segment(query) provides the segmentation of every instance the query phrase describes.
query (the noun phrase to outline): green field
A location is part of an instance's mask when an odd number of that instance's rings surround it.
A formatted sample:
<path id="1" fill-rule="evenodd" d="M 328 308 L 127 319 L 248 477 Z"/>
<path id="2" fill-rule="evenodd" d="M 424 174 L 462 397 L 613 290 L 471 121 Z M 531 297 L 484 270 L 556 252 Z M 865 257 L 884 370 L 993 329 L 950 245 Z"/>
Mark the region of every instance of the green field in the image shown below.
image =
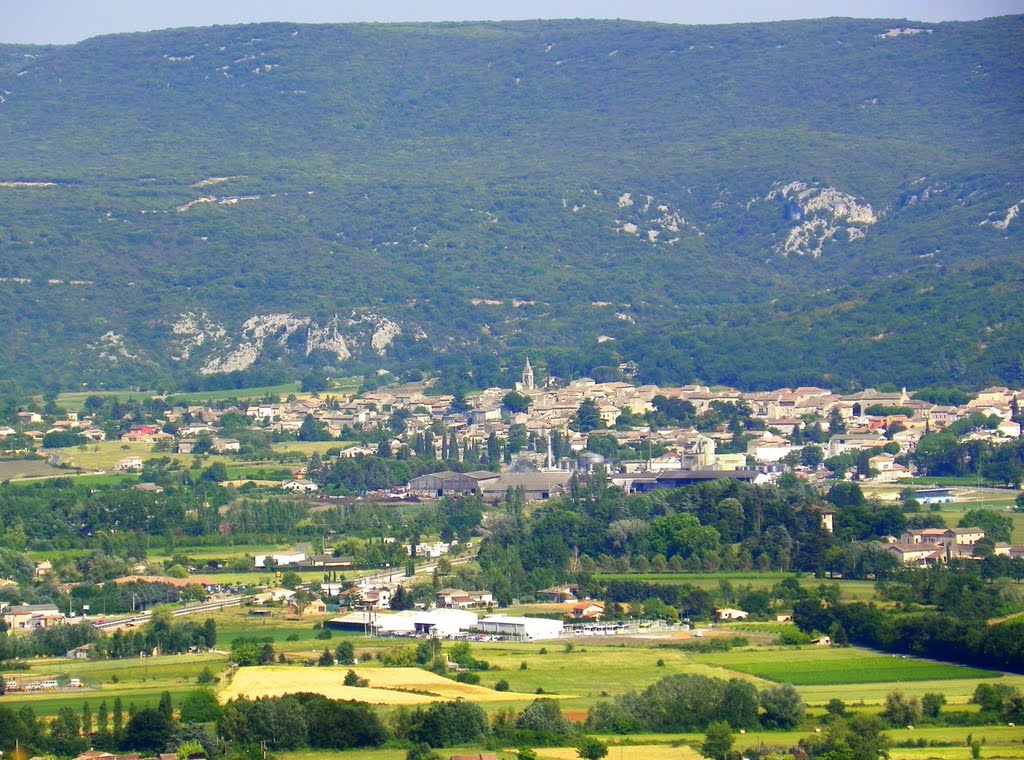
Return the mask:
<path id="1" fill-rule="evenodd" d="M 45 461 L 37 459 L 26 459 L 22 460 L 0 460 L 0 481 L 26 478 L 63 477 L 75 474 L 74 472 L 61 469 L 52 466 Z"/>
<path id="2" fill-rule="evenodd" d="M 82 446 L 62 449 L 58 451 L 64 462 L 72 466 L 92 471 L 112 469 L 116 462 L 130 456 L 137 456 L 144 460 L 160 457 L 166 457 L 178 462 L 183 468 L 188 468 L 196 458 L 194 455 L 168 452 L 153 452 L 153 443 L 123 442 L 119 440 L 92 443 Z M 219 460 L 227 464 L 232 460 L 220 455 L 209 455 L 204 457 L 205 467 Z"/>
<path id="3" fill-rule="evenodd" d="M 598 573 L 594 576 L 602 581 L 615 580 L 629 580 L 670 585 L 688 584 L 709 591 L 718 591 L 721 581 L 727 581 L 736 589 L 750 585 L 754 590 L 768 590 L 786 578 L 797 578 L 805 588 L 815 588 L 822 584 L 835 584 L 839 586 L 841 595 L 844 599 L 856 601 L 867 601 L 875 599 L 875 584 L 871 581 L 851 581 L 839 579 L 821 579 L 808 575 L 773 571 L 762 573 L 742 572 L 699 573 Z"/>
<path id="4" fill-rule="evenodd" d="M 703 655 L 678 648 L 678 634 L 668 637 L 650 636 L 618 641 L 613 638 L 560 640 L 531 643 L 472 643 L 472 653 L 492 666 L 481 674 L 481 686 L 492 687 L 501 678 L 510 683 L 507 701 L 483 704 L 488 713 L 523 709 L 541 693 L 559 695 L 562 712 L 576 723 L 583 720 L 589 707 L 604 699 L 643 688 L 670 674 L 690 673 L 722 678 L 741 677 L 762 688 L 776 680 L 793 682 L 812 709 L 806 724 L 796 731 L 751 731 L 736 735 L 736 747 L 742 750 L 763 745 L 791 747 L 814 730 L 825 702 L 839 696 L 856 712 L 877 713 L 887 694 L 897 689 L 912 697 L 931 691 L 945 694 L 951 705 L 965 705 L 980 677 L 997 675 L 945 664 L 886 656 L 859 649 L 752 647 Z M 29 704 L 39 715 L 52 716 L 63 706 L 79 712 L 87 700 L 94 712 L 102 699 L 110 706 L 115 696 L 120 696 L 125 707 L 156 705 L 161 691 L 168 690 L 175 702 L 197 686 L 196 678 L 205 667 L 219 675 L 227 665 L 224 652 L 111 661 L 38 660 L 32 663 L 31 676 L 84 679 L 85 690 L 17 695 L 18 704 Z M 218 648 L 223 651 L 238 635 L 269 639 L 294 664 L 296 684 L 302 684 L 301 661 L 314 659 L 326 648 L 333 650 L 342 639 L 352 641 L 363 668 L 376 669 L 382 666 L 365 656 L 396 646 L 410 646 L 416 642 L 333 633 L 331 639 L 318 639 L 314 623 L 324 618 L 289 619 L 278 606 L 267 620 L 250 617 L 246 608 L 233 608 L 214 615 L 218 625 Z M 966 760 L 969 754 L 963 742 L 968 733 L 985 740 L 984 758 L 1024 758 L 1021 729 L 1004 726 L 924 727 L 889 731 L 895 742 L 924 741 L 926 746 L 894 749 L 893 760 Z M 630 734 L 600 736 L 612 746 L 609 756 L 643 760 L 676 757 L 697 759 L 690 748 L 699 748 L 703 735 Z M 330 757 L 404 759 L 406 748 L 391 747 L 350 753 L 330 753 Z M 280 760 L 328 760 L 328 752 L 282 752 Z M 551 760 L 575 757 L 573 750 L 549 749 Z M 1003 676 L 999 682 L 1024 687 L 1024 676 Z M 445 754 L 480 752 L 484 748 L 445 749 Z M 499 750 L 498 757 L 515 757 Z M 380 708 L 385 716 L 392 708 Z"/>
<path id="5" fill-rule="evenodd" d="M 793 648 L 788 647 L 698 655 L 693 659 L 773 681 L 790 683 L 797 686 L 883 683 L 889 685 L 910 681 L 934 681 L 952 679 L 974 679 L 990 677 L 1000 677 L 998 673 L 967 667 L 879 654 L 860 649 L 815 647 Z"/>
<path id="6" fill-rule="evenodd" d="M 329 449 L 344 449 L 358 444 L 354 441 L 348 441 L 331 440 L 327 441 L 286 441 L 273 444 L 272 448 L 276 452 L 281 453 L 292 452 L 300 454 L 307 457 L 313 453 L 323 453 Z"/>
<path id="7" fill-rule="evenodd" d="M 120 401 L 139 400 L 150 398 L 156 394 L 151 391 L 135 391 L 119 390 L 117 391 L 87 391 L 60 393 L 55 401 L 58 406 L 71 411 L 81 411 L 84 407 L 85 399 L 91 396 L 98 396 L 104 399 L 115 398 Z M 39 402 L 42 402 L 42 397 L 37 397 Z"/>
<path id="8" fill-rule="evenodd" d="M 261 399 L 268 396 L 285 396 L 289 394 L 299 394 L 301 385 L 297 382 L 293 382 L 270 386 L 265 386 L 248 388 L 190 392 L 169 394 L 166 398 L 169 402 L 176 405 L 183 404 L 194 404 L 202 402 L 212 402 L 233 399 L 242 400 Z"/>
<path id="9" fill-rule="evenodd" d="M 213 653 L 104 661 L 77 661 L 58 658 L 33 661 L 30 672 L 5 673 L 6 678 L 22 679 L 26 676 L 52 678 L 65 682 L 69 678 L 81 678 L 86 688 L 70 691 L 23 693 L 11 694 L 18 702 L 32 707 L 36 714 L 46 716 L 55 715 L 61 707 L 69 706 L 80 712 L 82 703 L 89 702 L 94 710 L 103 699 L 110 705 L 115 697 L 120 696 L 126 709 L 133 703 L 137 707 L 152 706 L 158 703 L 162 691 L 169 691 L 173 696 L 197 689 L 196 678 L 203 669 L 208 667 L 216 674 L 226 665 L 226 655 Z"/>

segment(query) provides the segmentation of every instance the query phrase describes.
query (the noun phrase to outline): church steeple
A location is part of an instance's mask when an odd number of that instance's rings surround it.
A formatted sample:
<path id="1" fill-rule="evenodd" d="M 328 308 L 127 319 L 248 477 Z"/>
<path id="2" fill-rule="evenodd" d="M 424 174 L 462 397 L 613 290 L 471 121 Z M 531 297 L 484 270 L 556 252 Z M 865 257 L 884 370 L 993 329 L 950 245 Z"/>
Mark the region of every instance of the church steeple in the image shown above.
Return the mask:
<path id="1" fill-rule="evenodd" d="M 535 386 L 534 373 L 528 356 L 527 358 L 522 373 L 521 386 L 524 391 L 534 390 Z"/>

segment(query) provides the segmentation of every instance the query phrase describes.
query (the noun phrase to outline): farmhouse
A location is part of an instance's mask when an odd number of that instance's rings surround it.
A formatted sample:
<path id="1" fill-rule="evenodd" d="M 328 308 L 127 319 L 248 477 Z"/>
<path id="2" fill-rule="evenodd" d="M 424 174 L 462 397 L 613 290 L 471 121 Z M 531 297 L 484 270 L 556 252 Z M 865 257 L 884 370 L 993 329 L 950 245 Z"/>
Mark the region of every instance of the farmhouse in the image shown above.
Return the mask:
<path id="1" fill-rule="evenodd" d="M 296 493 L 305 493 L 317 491 L 319 487 L 317 484 L 307 480 L 294 479 L 282 482 L 281 489 Z"/>
<path id="2" fill-rule="evenodd" d="M 576 594 L 579 588 L 578 584 L 572 584 L 568 585 L 551 587 L 540 591 L 537 594 L 545 599 L 544 600 L 550 603 L 555 603 L 576 602 L 577 598 Z"/>
<path id="3" fill-rule="evenodd" d="M 887 546 L 886 550 L 892 553 L 904 564 L 912 564 L 923 567 L 932 565 L 945 561 L 945 550 L 933 544 L 922 544 L 918 545 L 894 543 Z"/>
<path id="4" fill-rule="evenodd" d="M 867 448 L 880 448 L 889 442 L 883 436 L 873 433 L 846 433 L 834 435 L 830 438 L 827 449 L 827 456 L 832 457 Z"/>
<path id="5" fill-rule="evenodd" d="M 80 660 L 88 660 L 91 652 L 92 646 L 91 644 L 85 644 L 65 652 L 65 657 L 69 659 Z"/>
<path id="6" fill-rule="evenodd" d="M 596 602 L 584 601 L 574 605 L 567 616 L 577 620 L 598 620 L 604 615 L 605 609 L 603 604 Z"/>
<path id="7" fill-rule="evenodd" d="M 493 605 L 494 601 L 492 593 L 488 591 L 467 591 L 449 588 L 436 592 L 435 601 L 437 608 L 456 608 L 460 609 L 472 607 L 485 607 Z"/>
<path id="8" fill-rule="evenodd" d="M 67 622 L 65 617 L 54 604 L 40 604 L 36 605 L 16 605 L 5 608 L 3 612 L 3 621 L 9 630 L 28 630 L 40 628 L 47 628 Z"/>
<path id="9" fill-rule="evenodd" d="M 979 528 L 961 528 L 951 529 L 932 528 L 928 529 L 911 530 L 906 532 L 902 535 L 899 543 L 913 545 L 931 544 L 937 546 L 972 546 L 985 537 L 985 532 Z"/>
<path id="10" fill-rule="evenodd" d="M 171 439 L 173 436 L 162 432 L 157 427 L 149 425 L 142 425 L 138 426 L 134 426 L 120 437 L 123 442 L 136 442 L 153 443 L 159 440 Z"/>
<path id="11" fill-rule="evenodd" d="M 364 588 L 356 586 L 340 593 L 339 597 L 343 603 L 354 608 L 369 610 L 389 609 L 391 600 L 391 591 L 386 588 Z"/>
<path id="12" fill-rule="evenodd" d="M 723 621 L 740 620 L 747 618 L 749 614 L 748 612 L 742 610 L 730 608 L 720 608 L 715 610 L 718 619 Z"/>
<path id="13" fill-rule="evenodd" d="M 237 439 L 213 437 L 211 441 L 212 450 L 218 453 L 232 453 L 240 451 L 240 443 Z"/>
<path id="14" fill-rule="evenodd" d="M 327 613 L 327 607 L 322 599 L 315 599 L 304 604 L 295 599 L 289 600 L 289 612 L 293 615 L 300 617 L 307 615 L 322 615 Z"/>

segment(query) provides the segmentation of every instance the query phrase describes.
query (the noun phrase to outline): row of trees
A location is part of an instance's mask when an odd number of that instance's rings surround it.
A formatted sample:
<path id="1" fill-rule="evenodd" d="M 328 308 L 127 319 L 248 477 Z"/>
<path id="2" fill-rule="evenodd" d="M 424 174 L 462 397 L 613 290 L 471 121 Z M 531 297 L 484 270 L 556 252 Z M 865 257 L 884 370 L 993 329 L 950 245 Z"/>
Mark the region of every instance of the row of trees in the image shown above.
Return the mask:
<path id="1" fill-rule="evenodd" d="M 979 625 L 977 618 L 937 612 L 919 612 L 908 614 L 860 602 L 827 604 L 817 597 L 797 602 L 794 606 L 794 623 L 803 631 L 827 631 L 838 622 L 846 632 L 850 642 L 883 650 L 1020 672 L 1024 672 L 1024 620 L 1016 619 L 989 625 Z"/>
<path id="2" fill-rule="evenodd" d="M 501 511 L 487 515 L 486 536 L 479 554 L 482 571 L 478 580 L 504 603 L 555 583 L 578 580 L 599 569 L 616 573 L 633 569 L 632 559 L 625 565 L 625 557 L 642 558 L 652 566 L 699 570 L 747 567 L 820 570 L 836 538 L 823 529 L 820 514 L 813 508 L 818 497 L 798 484 L 791 490 L 723 481 L 676 489 L 629 495 L 609 484 L 601 471 L 589 476 L 572 478 L 567 496 L 549 502 L 527 517 L 514 498 L 506 498 Z"/>
<path id="3" fill-rule="evenodd" d="M 133 703 L 125 710 L 119 696 L 114 699 L 112 711 L 103 700 L 94 714 L 89 702 L 84 702 L 79 713 L 67 706 L 59 708 L 54 720 L 39 718 L 28 704 L 16 709 L 0 705 L 0 750 L 11 751 L 17 746 L 24 752 L 36 755 L 45 754 L 72 757 L 92 747 L 108 751 L 120 749 L 144 752 L 200 752 L 212 758 L 219 752 L 214 737 L 201 727 L 186 720 L 176 720 L 170 694 L 163 691 L 157 706 L 137 709 Z"/>
<path id="4" fill-rule="evenodd" d="M 183 653 L 193 649 L 210 649 L 216 644 L 216 623 L 211 617 L 202 622 L 173 619 L 168 608 L 156 607 L 149 621 L 141 628 L 125 631 L 117 630 L 108 635 L 98 631 L 92 623 L 87 622 L 34 629 L 26 637 L 0 631 L 0 661 L 19 658 L 64 656 L 68 651 L 87 644 L 91 647 L 89 657 L 118 659 L 156 652 L 167 654 Z"/>
<path id="5" fill-rule="evenodd" d="M 664 733 L 679 733 L 705 730 L 713 722 L 726 723 L 734 729 L 750 729 L 760 725 L 766 728 L 792 728 L 801 722 L 807 708 L 792 685 L 785 684 L 758 691 L 750 682 L 739 679 L 724 680 L 700 675 L 676 674 L 661 679 L 640 692 L 630 691 L 609 701 L 599 702 L 589 711 L 587 725 L 592 730 L 619 733 L 653 732 Z"/>

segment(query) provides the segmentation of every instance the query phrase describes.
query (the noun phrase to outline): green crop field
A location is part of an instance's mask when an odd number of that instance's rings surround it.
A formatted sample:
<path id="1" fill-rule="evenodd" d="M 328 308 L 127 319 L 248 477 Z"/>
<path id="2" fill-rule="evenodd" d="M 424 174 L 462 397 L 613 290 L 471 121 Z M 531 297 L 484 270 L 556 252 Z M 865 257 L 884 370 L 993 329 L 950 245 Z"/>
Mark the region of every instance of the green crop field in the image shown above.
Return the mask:
<path id="1" fill-rule="evenodd" d="M 276 443 L 272 447 L 275 452 L 282 453 L 296 453 L 307 457 L 315 452 L 321 454 L 330 449 L 344 449 L 356 445 L 355 441 L 346 441 L 330 440 L 328 441 L 288 441 Z"/>
<path id="2" fill-rule="evenodd" d="M 133 391 L 121 390 L 119 391 L 88 391 L 60 393 L 55 401 L 58 406 L 71 411 L 81 411 L 84 407 L 85 399 L 91 396 L 98 396 L 104 399 L 115 398 L 119 401 L 140 400 L 153 397 L 155 393 L 151 391 Z M 42 403 L 42 397 L 37 397 L 38 401 Z"/>
<path id="3" fill-rule="evenodd" d="M 560 708 L 572 721 L 582 721 L 593 704 L 633 689 L 640 690 L 669 674 L 688 673 L 723 678 L 741 677 L 762 688 L 776 680 L 794 682 L 812 709 L 807 724 L 796 731 L 750 731 L 735 737 L 738 750 L 765 745 L 790 747 L 812 732 L 828 699 L 839 697 L 855 712 L 877 713 L 886 695 L 895 689 L 915 697 L 929 691 L 946 694 L 950 705 L 964 706 L 981 677 L 998 675 L 939 663 L 889 657 L 858 649 L 754 647 L 705 654 L 679 649 L 680 638 L 650 635 L 627 640 L 578 638 L 534 643 L 484 642 L 471 644 L 473 655 L 490 663 L 491 669 L 481 672 L 481 686 L 492 688 L 500 678 L 511 684 L 507 700 L 483 705 L 489 713 L 525 707 L 541 693 L 560 696 Z M 100 703 L 120 696 L 125 708 L 155 705 L 163 691 L 169 691 L 175 703 L 198 686 L 195 680 L 205 667 L 219 675 L 227 665 L 226 653 L 220 652 L 111 661 L 72 661 L 61 658 L 32 661 L 30 672 L 7 675 L 58 678 L 81 678 L 88 688 L 17 696 L 18 704 L 29 704 L 38 715 L 53 716 L 63 706 L 81 712 L 84 701 L 95 711 Z M 281 607 L 273 607 L 270 619 L 252 618 L 246 608 L 232 608 L 213 615 L 218 625 L 218 649 L 226 650 L 231 640 L 242 635 L 267 639 L 294 664 L 296 683 L 302 682 L 301 660 L 313 660 L 325 649 L 333 650 L 341 640 L 352 641 L 363 668 L 375 670 L 383 666 L 366 654 L 416 644 L 408 640 L 371 638 L 333 632 L 330 639 L 321 639 L 314 625 L 325 617 L 309 617 L 299 620 L 287 617 Z M 893 760 L 961 760 L 968 756 L 964 741 L 968 733 L 985 740 L 984 758 L 1023 758 L 1022 731 L 1005 726 L 943 727 L 923 726 L 912 732 L 902 728 L 888 732 L 895 742 L 923 741 L 927 746 L 894 749 Z M 691 748 L 699 747 L 704 735 L 631 734 L 602 736 L 612 747 L 609 757 L 635 758 L 690 757 Z M 406 749 L 386 748 L 351 755 L 384 760 L 404 758 Z M 328 760 L 325 752 L 282 753 L 281 760 Z M 1002 676 L 1000 683 L 1024 687 L 1024 676 Z M 565 748 L 551 751 L 550 758 L 575 757 Z"/>
<path id="4" fill-rule="evenodd" d="M 851 581 L 839 579 L 821 579 L 806 575 L 773 571 L 761 573 L 747 571 L 743 572 L 698 573 L 597 573 L 596 577 L 601 581 L 616 580 L 629 580 L 663 584 L 687 584 L 709 591 L 715 591 L 719 589 L 721 581 L 728 581 L 734 589 L 749 586 L 756 590 L 770 589 L 786 578 L 797 578 L 805 588 L 815 588 L 822 584 L 835 584 L 839 586 L 841 595 L 844 599 L 856 601 L 866 601 L 875 599 L 875 584 L 870 581 Z"/>
<path id="5" fill-rule="evenodd" d="M 289 394 L 298 394 L 300 390 L 300 384 L 295 382 L 277 385 L 213 391 L 201 391 L 169 394 L 166 398 L 169 402 L 176 404 L 194 404 L 202 402 L 212 402 L 233 399 L 242 400 L 260 399 L 270 396 L 285 396 Z"/>
<path id="6" fill-rule="evenodd" d="M 138 707 L 157 705 L 162 691 L 169 691 L 173 696 L 197 689 L 196 678 L 206 668 L 217 674 L 226 665 L 226 656 L 218 653 L 207 653 L 102 661 L 79 661 L 60 658 L 31 661 L 31 670 L 5 673 L 7 679 L 30 679 L 53 678 L 65 683 L 69 678 L 79 678 L 84 682 L 85 689 L 11 694 L 19 703 L 31 706 L 38 716 L 54 716 L 61 707 L 69 706 L 80 712 L 83 702 L 89 702 L 94 710 L 103 699 L 110 705 L 115 697 L 120 697 L 126 710 L 131 703 Z"/>
<path id="7" fill-rule="evenodd" d="M 1000 676 L 995 672 L 948 664 L 879 654 L 857 649 L 813 647 L 809 648 L 776 648 L 695 656 L 697 660 L 769 680 L 803 686 L 828 684 L 833 685 L 876 683 L 894 684 L 907 681 L 931 681 L 951 679 L 974 679 Z"/>
<path id="8" fill-rule="evenodd" d="M 62 449 L 58 452 L 66 464 L 88 470 L 110 470 L 116 462 L 130 456 L 137 456 L 144 460 L 160 457 L 166 457 L 176 461 L 183 467 L 188 468 L 196 458 L 192 455 L 167 452 L 154 452 L 152 443 L 123 442 L 118 440 L 93 443 L 77 447 Z M 209 455 L 204 458 L 205 467 L 217 461 L 227 464 L 230 460 L 226 457 L 218 455 Z"/>

